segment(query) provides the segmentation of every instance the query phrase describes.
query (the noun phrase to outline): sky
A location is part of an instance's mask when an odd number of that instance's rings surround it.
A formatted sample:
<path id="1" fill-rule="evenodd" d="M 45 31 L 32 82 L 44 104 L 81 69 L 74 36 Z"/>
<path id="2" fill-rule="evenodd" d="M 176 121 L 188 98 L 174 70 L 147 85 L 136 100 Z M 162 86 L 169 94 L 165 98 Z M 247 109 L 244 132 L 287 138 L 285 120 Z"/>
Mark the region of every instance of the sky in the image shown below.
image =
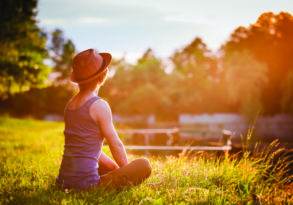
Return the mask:
<path id="1" fill-rule="evenodd" d="M 293 0 L 203 0 L 127 0 L 40 0 L 38 7 L 38 15 L 39 25 L 44 29 L 49 32 L 56 28 L 61 28 L 64 32 L 66 37 L 72 39 L 79 52 L 88 48 L 95 48 L 102 52 L 111 52 L 115 58 L 124 56 L 128 61 L 133 62 L 142 55 L 147 48 L 152 48 L 159 57 L 164 58 L 168 58 L 176 49 L 180 49 L 189 43 L 196 37 L 201 37 L 211 50 L 215 51 L 226 41 L 233 30 L 239 26 L 248 26 L 256 21 L 259 15 L 264 12 L 271 11 L 277 13 L 281 11 L 285 11 L 293 13 Z"/>

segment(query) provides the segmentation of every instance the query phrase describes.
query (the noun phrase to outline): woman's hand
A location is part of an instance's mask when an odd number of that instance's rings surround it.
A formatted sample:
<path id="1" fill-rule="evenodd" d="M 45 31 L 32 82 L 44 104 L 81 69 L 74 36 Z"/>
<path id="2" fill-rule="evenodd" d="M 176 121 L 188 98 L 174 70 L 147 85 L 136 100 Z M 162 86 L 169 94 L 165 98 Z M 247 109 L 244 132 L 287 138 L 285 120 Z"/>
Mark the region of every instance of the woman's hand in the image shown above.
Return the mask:
<path id="1" fill-rule="evenodd" d="M 107 174 L 107 173 L 119 168 L 119 166 L 110 158 L 103 152 L 102 152 L 98 161 L 99 165 L 99 166 L 98 170 L 100 175 L 102 175 Z"/>

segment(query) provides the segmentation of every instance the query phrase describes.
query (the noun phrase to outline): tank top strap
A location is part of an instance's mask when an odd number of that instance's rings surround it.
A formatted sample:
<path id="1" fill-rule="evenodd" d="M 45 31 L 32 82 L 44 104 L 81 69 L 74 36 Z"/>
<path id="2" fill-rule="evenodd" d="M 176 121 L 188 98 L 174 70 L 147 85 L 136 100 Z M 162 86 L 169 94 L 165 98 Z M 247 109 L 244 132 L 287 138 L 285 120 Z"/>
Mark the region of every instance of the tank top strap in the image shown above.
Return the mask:
<path id="1" fill-rule="evenodd" d="M 101 98 L 99 96 L 95 96 L 91 98 L 84 104 L 83 108 L 84 107 L 86 109 L 87 109 L 97 100 Z"/>

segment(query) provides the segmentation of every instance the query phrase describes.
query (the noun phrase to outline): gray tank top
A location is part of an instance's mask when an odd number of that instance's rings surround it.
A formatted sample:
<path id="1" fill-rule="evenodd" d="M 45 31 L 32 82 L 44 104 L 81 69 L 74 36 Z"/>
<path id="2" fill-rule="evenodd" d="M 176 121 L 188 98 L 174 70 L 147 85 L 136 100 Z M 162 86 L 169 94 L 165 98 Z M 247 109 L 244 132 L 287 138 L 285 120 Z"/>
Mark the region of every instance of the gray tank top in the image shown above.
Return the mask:
<path id="1" fill-rule="evenodd" d="M 92 118 L 89 113 L 89 109 L 92 104 L 101 97 L 95 96 L 86 101 L 82 106 L 76 109 L 72 110 L 66 107 L 64 111 L 64 115 L 65 127 L 64 133 L 65 139 L 64 152 L 59 172 L 59 175 L 56 182 L 64 188 L 71 188 L 82 189 L 87 188 L 93 184 L 98 183 L 100 178 L 97 170 L 98 168 L 98 159 L 100 156 L 103 143 L 103 138 L 101 134 L 100 129 L 96 122 Z"/>

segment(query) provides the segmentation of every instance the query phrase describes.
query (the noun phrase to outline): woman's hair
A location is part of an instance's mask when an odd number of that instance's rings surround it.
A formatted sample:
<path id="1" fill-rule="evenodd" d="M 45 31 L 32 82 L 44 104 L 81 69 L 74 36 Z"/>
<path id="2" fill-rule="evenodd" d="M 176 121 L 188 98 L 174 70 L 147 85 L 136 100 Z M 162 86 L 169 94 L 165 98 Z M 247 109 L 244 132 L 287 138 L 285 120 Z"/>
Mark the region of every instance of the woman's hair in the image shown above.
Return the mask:
<path id="1" fill-rule="evenodd" d="M 109 69 L 106 69 L 101 73 L 93 80 L 86 83 L 80 84 L 78 84 L 80 91 L 89 90 L 95 89 L 98 86 L 102 86 L 105 81 L 107 76 L 108 70 Z"/>

